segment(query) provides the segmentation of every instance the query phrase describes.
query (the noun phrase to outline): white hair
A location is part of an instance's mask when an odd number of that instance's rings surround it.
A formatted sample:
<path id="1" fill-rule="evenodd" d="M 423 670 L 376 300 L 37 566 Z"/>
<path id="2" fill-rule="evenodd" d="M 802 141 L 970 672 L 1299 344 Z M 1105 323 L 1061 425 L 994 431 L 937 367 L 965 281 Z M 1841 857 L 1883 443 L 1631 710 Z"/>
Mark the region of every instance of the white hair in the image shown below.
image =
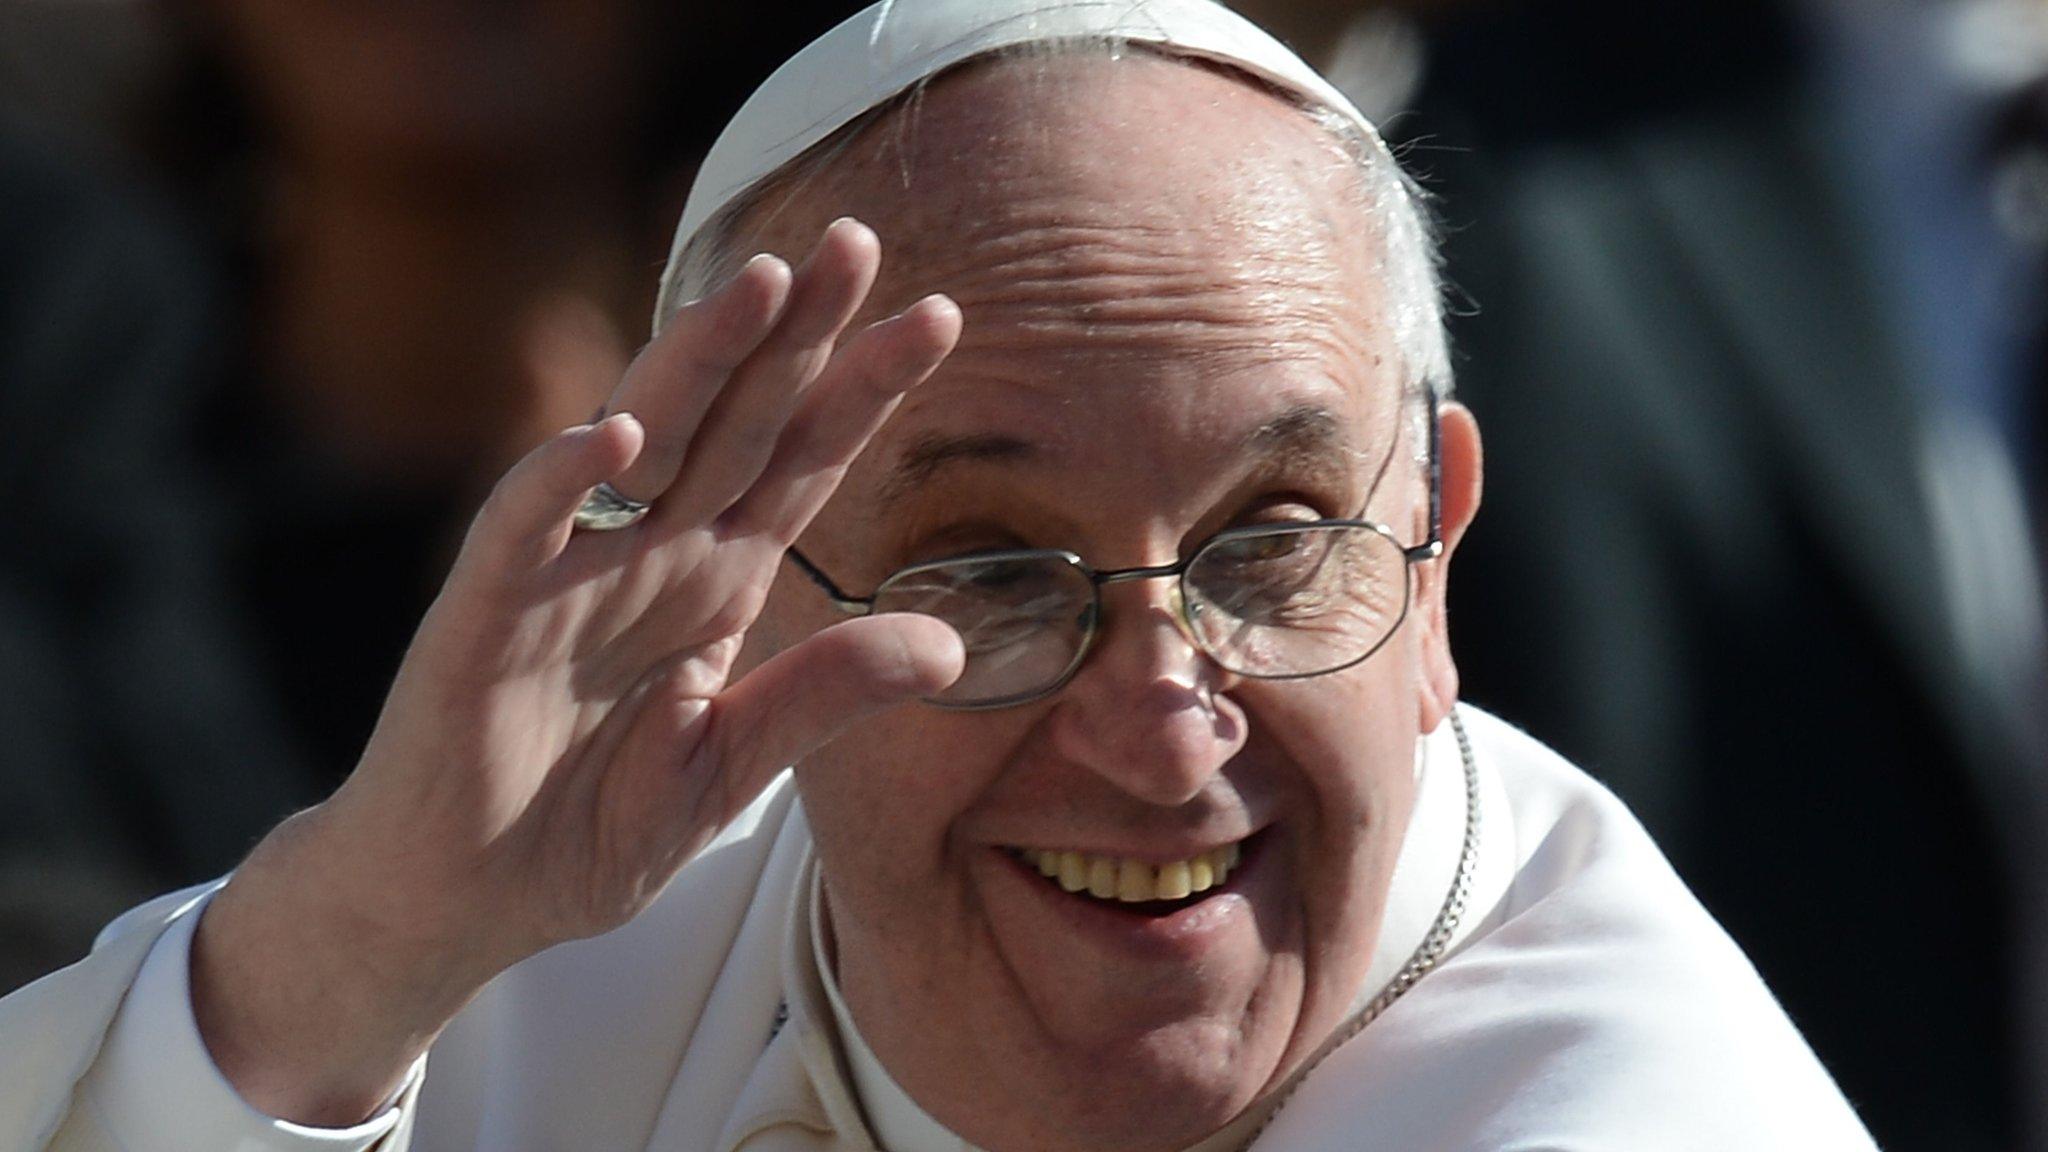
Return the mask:
<path id="1" fill-rule="evenodd" d="M 1389 326 L 1406 392 L 1446 397 L 1452 385 L 1437 243 L 1423 192 L 1393 160 L 1383 144 L 1347 115 L 1291 89 L 1276 86 L 1228 64 L 1176 55 L 1170 48 L 1113 38 L 1084 37 L 1036 42 L 980 54 L 926 79 L 861 115 L 728 201 L 691 236 L 672 263 L 660 288 L 665 307 L 657 317 L 657 330 L 687 301 L 703 295 L 735 273 L 746 255 L 736 249 L 744 225 L 766 212 L 770 217 L 869 129 L 893 117 L 898 130 L 912 131 L 917 107 L 930 83 L 955 69 L 994 58 L 1088 55 L 1114 60 L 1134 51 L 1222 71 L 1294 105 L 1326 132 L 1356 164 L 1370 241 L 1378 244 Z"/>

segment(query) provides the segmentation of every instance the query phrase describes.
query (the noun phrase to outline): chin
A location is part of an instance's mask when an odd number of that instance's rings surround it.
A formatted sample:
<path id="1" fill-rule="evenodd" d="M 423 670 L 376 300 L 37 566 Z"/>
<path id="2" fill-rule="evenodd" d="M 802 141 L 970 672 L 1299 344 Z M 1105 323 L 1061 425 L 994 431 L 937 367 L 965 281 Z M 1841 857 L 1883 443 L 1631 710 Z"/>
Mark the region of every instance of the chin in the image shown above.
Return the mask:
<path id="1" fill-rule="evenodd" d="M 1149 1039 L 1135 1050 L 1081 1064 L 1087 1071 L 1076 1076 L 1070 1068 L 1057 1091 L 1065 1110 L 1045 1135 L 1061 1143 L 1028 1145 L 1091 1152 L 1178 1152 L 1223 1127 L 1260 1097 L 1268 1076 L 1256 1071 L 1257 1062 L 1229 1059 L 1200 1037 L 1191 1047 L 1176 1027 Z"/>
<path id="2" fill-rule="evenodd" d="M 1067 1152 L 1178 1152 L 1224 1126 L 1259 1099 L 1285 1073 L 1302 1001 L 1297 958 L 1261 956 L 1257 968 L 1229 961 L 1207 968 L 1198 961 L 1172 974 L 1156 974 L 1132 987 L 1087 978 L 1023 983 L 1005 959 L 997 961 L 1012 1009 L 990 1023 L 990 1034 L 1010 1031 L 1015 1042 L 1000 1045 L 1013 1053 L 1011 1096 L 1038 1134 L 1014 1145 Z"/>

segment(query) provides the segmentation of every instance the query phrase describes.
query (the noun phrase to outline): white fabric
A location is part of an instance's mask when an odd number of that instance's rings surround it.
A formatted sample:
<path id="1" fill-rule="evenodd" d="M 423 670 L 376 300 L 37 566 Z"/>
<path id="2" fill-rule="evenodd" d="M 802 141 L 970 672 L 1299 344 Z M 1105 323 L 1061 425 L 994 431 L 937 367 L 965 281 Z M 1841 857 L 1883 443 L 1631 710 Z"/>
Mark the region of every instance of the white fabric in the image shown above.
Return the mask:
<path id="1" fill-rule="evenodd" d="M 209 894 L 171 924 L 149 953 L 93 1067 L 81 1084 L 81 1095 L 115 1145 L 121 1149 L 185 1148 L 232 1152 L 365 1152 L 395 1128 L 401 1116 L 394 1107 L 347 1130 L 310 1128 L 265 1116 L 246 1104 L 217 1069 L 204 1046 L 193 1015 L 188 972 L 190 941 Z"/>
<path id="2" fill-rule="evenodd" d="M 1872 1149 L 1853 1114 L 1734 946 L 1686 892 L 1631 816 L 1610 794 L 1525 735 L 1470 708 L 1464 710 L 1485 779 L 1487 852 L 1508 844 L 1508 874 L 1491 905 L 1475 903 L 1471 935 L 1400 1002 L 1311 1073 L 1256 1145 L 1259 1150 L 1742 1149 L 1751 1152 Z M 786 775 L 674 883 L 644 917 L 608 936 L 555 949 L 514 968 L 481 995 L 434 1048 L 423 1085 L 400 1101 L 402 1120 L 378 1152 L 536 1152 L 566 1148 L 701 1152 L 851 1152 L 872 1147 L 813 963 L 800 963 L 810 836 Z M 153 944 L 193 904 L 189 893 L 144 907 L 114 926 L 92 957 L 0 1003 L 0 1148 L 70 1151 L 122 1148 L 72 1095 Z M 1434 763 L 1446 756 L 1447 728 L 1431 736 Z M 777 1005 L 788 1002 L 788 1022 L 776 1029 Z"/>
<path id="3" fill-rule="evenodd" d="M 1170 48 L 1178 54 L 1222 61 L 1348 117 L 1377 145 L 1378 130 L 1346 97 L 1286 47 L 1250 21 L 1209 0 L 917 0 L 901 3 L 884 0 L 847 19 L 783 64 L 748 99 L 709 150 L 695 178 L 675 235 L 656 307 L 656 326 L 672 309 L 681 255 L 692 236 L 727 203 L 851 121 L 948 67 L 1005 47 L 1070 38 L 1109 37 Z"/>
<path id="4" fill-rule="evenodd" d="M 828 928 L 825 922 L 820 877 L 813 866 L 810 881 L 804 885 L 809 906 L 806 916 L 812 941 L 808 951 L 825 993 L 838 1045 L 849 1066 L 850 1086 L 876 1143 L 892 1152 L 979 1152 L 974 1147 L 945 1128 L 919 1106 L 892 1078 L 861 1034 L 837 984 L 833 960 L 828 949 Z"/>
<path id="5" fill-rule="evenodd" d="M 77 1085 L 92 1069 L 109 1028 L 135 976 L 163 930 L 202 897 L 205 890 L 195 889 L 164 896 L 119 918 L 104 931 L 86 959 L 35 982 L 0 1001 L 0 1148 L 43 1148 L 73 1110 Z M 80 1142 L 78 1148 L 118 1146 Z"/>

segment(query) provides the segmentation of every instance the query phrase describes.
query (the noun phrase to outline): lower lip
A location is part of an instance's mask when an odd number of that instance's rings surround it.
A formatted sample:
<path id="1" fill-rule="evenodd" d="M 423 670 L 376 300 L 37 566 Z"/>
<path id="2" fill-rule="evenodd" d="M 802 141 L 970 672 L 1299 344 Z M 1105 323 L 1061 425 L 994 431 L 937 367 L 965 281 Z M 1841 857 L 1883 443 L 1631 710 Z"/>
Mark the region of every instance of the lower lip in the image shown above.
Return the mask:
<path id="1" fill-rule="evenodd" d="M 1205 891 L 1202 897 L 1166 914 L 1151 913 L 1083 894 L 1070 893 L 1004 849 L 991 849 L 998 859 L 998 871 L 1015 885 L 1029 890 L 1031 899 L 1065 922 L 1071 931 L 1128 951 L 1170 958 L 1197 957 L 1213 945 L 1218 937 L 1251 915 L 1250 894 L 1257 889 L 1267 869 L 1265 844 L 1251 843 L 1225 883 Z"/>

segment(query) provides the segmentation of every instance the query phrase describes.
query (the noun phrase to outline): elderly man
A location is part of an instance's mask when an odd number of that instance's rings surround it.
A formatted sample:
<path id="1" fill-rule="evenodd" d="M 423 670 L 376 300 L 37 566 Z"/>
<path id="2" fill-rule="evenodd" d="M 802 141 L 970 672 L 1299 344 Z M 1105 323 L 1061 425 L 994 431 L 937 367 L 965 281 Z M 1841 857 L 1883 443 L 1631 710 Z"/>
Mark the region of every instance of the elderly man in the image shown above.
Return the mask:
<path id="1" fill-rule="evenodd" d="M 860 15 L 795 58 L 742 110 L 699 176 L 664 286 L 660 333 L 619 385 L 608 418 L 543 444 L 499 484 L 412 648 L 361 767 L 332 800 L 280 827 L 225 886 L 165 899 L 117 922 L 89 959 L 0 1004 L 0 1135 L 11 1148 L 817 1149 L 1869 1148 L 1859 1123 L 1747 966 L 1611 796 L 1513 730 L 1460 706 L 1445 631 L 1445 565 L 1479 503 L 1479 434 L 1448 386 L 1430 253 L 1417 207 L 1369 124 L 1282 47 L 1206 0 L 900 0 Z"/>

